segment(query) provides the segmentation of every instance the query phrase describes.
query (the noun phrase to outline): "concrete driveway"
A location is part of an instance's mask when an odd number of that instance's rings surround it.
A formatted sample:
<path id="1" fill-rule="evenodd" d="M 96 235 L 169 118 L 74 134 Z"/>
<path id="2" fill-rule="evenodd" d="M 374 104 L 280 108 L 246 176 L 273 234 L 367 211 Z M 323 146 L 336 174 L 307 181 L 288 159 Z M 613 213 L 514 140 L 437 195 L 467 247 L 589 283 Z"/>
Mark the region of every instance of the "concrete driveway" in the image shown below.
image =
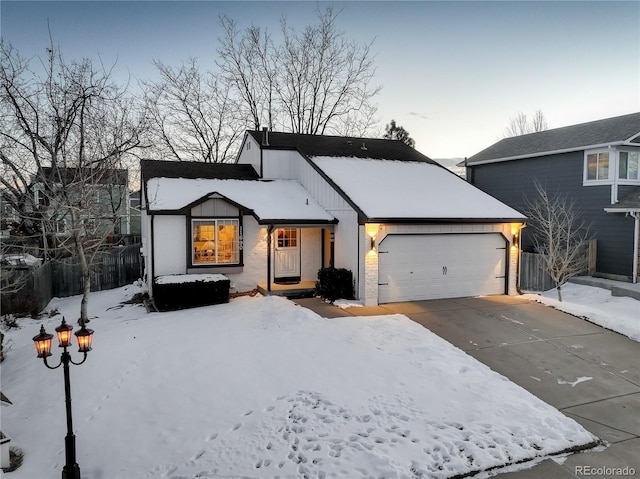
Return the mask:
<path id="1" fill-rule="evenodd" d="M 387 304 L 375 307 L 342 309 L 322 303 L 316 299 L 301 299 L 298 303 L 326 317 L 371 315 L 401 313 L 432 331 L 572 418 L 609 445 L 602 450 L 573 454 L 561 465 L 549 460 L 528 470 L 494 476 L 503 479 L 520 478 L 539 479 L 640 477 L 640 343 L 555 309 L 517 297 L 493 296 L 481 298 L 467 298 Z M 624 476 L 614 469 L 627 467 L 635 469 L 635 474 Z"/>

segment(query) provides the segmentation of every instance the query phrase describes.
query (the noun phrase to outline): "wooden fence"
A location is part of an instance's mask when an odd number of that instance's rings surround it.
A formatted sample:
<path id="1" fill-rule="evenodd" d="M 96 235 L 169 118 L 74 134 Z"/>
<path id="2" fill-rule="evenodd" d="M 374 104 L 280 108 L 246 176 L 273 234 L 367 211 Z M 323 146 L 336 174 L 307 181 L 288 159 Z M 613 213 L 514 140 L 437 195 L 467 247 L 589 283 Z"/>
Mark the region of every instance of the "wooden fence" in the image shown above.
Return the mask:
<path id="1" fill-rule="evenodd" d="M 543 255 L 536 253 L 521 252 L 520 259 L 519 286 L 522 291 L 546 291 L 556 287 L 549 275 L 543 270 Z M 593 275 L 596 271 L 597 241 L 594 239 L 589 241 L 584 253 L 586 257 L 586 262 L 587 268 L 584 274 Z"/>
<path id="2" fill-rule="evenodd" d="M 555 287 L 555 286 L 549 275 L 542 269 L 543 259 L 542 254 L 534 253 L 530 253 L 522 252 L 520 256 L 520 263 L 519 286 L 522 291 L 546 291 Z"/>
<path id="3" fill-rule="evenodd" d="M 17 312 L 38 312 L 44 308 L 52 297 L 66 297 L 83 293 L 83 283 L 80 264 L 77 257 L 71 257 L 60 260 L 53 260 L 36 267 L 27 267 L 23 266 L 11 268 L 10 275 L 23 275 L 24 286 L 16 293 L 2 295 L 2 314 Z M 90 270 L 91 291 L 97 291 L 116 288 L 131 283 L 141 277 L 141 267 L 140 244 L 129 245 L 129 246 L 114 248 L 96 254 Z"/>

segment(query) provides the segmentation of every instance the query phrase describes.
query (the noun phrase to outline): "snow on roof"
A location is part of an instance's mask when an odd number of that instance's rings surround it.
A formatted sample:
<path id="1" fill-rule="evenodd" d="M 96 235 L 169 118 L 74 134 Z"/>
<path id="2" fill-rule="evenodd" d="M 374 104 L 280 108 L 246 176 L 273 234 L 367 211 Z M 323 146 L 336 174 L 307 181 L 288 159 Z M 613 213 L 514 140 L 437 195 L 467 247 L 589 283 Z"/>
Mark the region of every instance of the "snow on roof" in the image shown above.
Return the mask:
<path id="1" fill-rule="evenodd" d="M 427 162 L 411 162 L 362 158 L 317 156 L 310 159 L 323 170 L 362 211 L 370 219 L 452 219 L 481 220 L 493 219 L 500 220 L 524 220 L 525 216 L 491 196 L 485 193 L 444 168 Z"/>
<path id="2" fill-rule="evenodd" d="M 162 275 L 155 278 L 156 284 L 179 284 L 199 282 L 216 282 L 228 280 L 228 278 L 221 274 L 176 274 L 172 275 Z"/>
<path id="3" fill-rule="evenodd" d="M 153 178 L 147 181 L 147 192 L 150 212 L 157 211 L 172 211 L 179 210 L 212 193 L 217 193 L 240 205 L 253 211 L 260 221 L 278 220 L 287 221 L 332 222 L 335 218 L 320 206 L 299 182 L 295 180 L 235 180 L 213 179 L 157 178 Z"/>

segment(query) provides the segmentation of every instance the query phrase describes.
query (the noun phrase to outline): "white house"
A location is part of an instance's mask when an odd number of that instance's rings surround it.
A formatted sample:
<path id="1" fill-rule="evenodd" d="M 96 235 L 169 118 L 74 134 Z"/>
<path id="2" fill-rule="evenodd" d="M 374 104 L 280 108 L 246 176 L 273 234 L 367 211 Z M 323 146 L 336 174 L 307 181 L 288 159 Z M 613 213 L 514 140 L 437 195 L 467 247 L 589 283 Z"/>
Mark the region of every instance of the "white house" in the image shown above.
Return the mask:
<path id="1" fill-rule="evenodd" d="M 218 164 L 142 161 L 142 235 L 146 277 L 152 295 L 154 277 L 172 274 L 221 273 L 228 277 L 237 292 L 258 287 L 268 293 L 282 285 L 314 284 L 319 268 L 329 265 L 353 271 L 356 297 L 368 304 L 442 298 L 516 293 L 518 236 L 525 217 L 398 140 L 276 133 L 263 130 L 246 133 L 236 164 Z"/>

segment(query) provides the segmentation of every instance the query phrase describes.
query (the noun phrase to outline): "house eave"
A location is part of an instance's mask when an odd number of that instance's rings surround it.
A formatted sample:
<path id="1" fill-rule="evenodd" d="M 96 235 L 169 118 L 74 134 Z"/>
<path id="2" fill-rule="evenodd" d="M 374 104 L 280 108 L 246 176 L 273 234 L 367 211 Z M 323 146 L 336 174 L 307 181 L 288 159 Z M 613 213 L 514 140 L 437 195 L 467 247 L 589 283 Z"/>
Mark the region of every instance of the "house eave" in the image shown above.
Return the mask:
<path id="1" fill-rule="evenodd" d="M 330 225 L 334 225 L 338 223 L 338 219 L 334 219 L 329 220 L 315 219 L 257 219 L 258 224 L 266 226 L 267 225 L 271 225 L 276 226 L 280 225 L 293 226 L 307 226 Z"/>
<path id="2" fill-rule="evenodd" d="M 360 224 L 369 223 L 400 224 L 450 224 L 454 223 L 477 224 L 519 223 L 526 222 L 526 217 L 504 218 L 459 218 L 454 217 L 448 218 L 435 218 L 431 217 L 423 218 L 408 218 L 370 217 L 372 218 L 367 218 Z"/>
<path id="3" fill-rule="evenodd" d="M 640 208 L 638 207 L 626 207 L 628 208 L 622 207 L 624 208 L 617 207 L 614 207 L 610 208 L 604 208 L 604 211 L 608 213 L 640 213 Z"/>
<path id="4" fill-rule="evenodd" d="M 477 161 L 467 160 L 466 167 L 472 167 L 478 165 L 488 164 L 523 159 L 540 157 L 586 150 L 612 147 L 619 146 L 639 146 L 628 141 L 618 141 L 599 144 L 587 145 L 562 149 L 544 151 L 525 154 L 484 160 Z"/>

